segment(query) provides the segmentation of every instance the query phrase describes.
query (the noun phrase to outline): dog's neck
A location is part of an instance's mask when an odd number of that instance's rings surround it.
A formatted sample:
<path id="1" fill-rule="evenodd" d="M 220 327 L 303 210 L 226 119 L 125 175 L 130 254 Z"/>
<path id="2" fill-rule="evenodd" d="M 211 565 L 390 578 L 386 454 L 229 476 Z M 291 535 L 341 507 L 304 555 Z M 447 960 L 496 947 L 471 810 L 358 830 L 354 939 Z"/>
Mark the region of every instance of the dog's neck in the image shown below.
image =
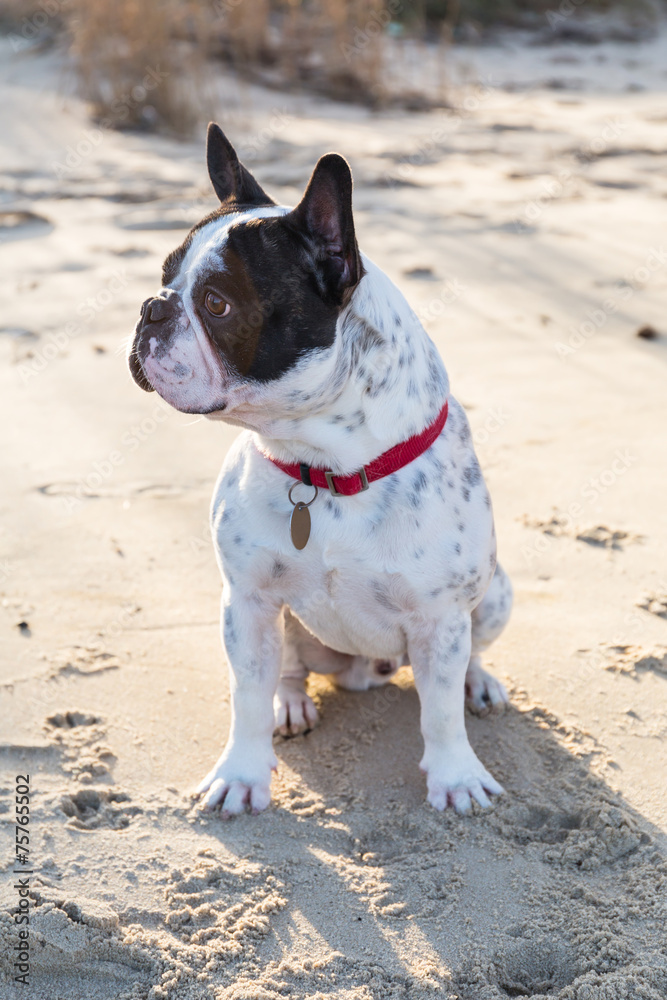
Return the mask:
<path id="1" fill-rule="evenodd" d="M 339 318 L 334 354 L 314 363 L 312 358 L 288 382 L 285 399 L 296 400 L 293 413 L 272 420 L 257 436 L 260 448 L 282 461 L 298 462 L 344 474 L 350 474 L 396 444 L 423 430 L 436 419 L 450 390 L 447 374 L 438 352 L 401 292 L 375 264 L 363 257 L 365 274 Z"/>

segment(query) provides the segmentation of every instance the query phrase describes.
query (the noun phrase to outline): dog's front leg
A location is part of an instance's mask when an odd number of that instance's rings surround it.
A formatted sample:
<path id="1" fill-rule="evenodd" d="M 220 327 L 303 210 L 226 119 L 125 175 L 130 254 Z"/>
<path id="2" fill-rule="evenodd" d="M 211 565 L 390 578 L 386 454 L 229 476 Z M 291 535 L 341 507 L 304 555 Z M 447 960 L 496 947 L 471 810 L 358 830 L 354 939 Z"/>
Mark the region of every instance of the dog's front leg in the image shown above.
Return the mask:
<path id="1" fill-rule="evenodd" d="M 231 711 L 231 726 L 226 746 L 215 766 L 197 788 L 197 794 L 206 793 L 201 804 L 210 809 L 220 804 L 224 814 L 239 814 L 247 807 L 256 812 L 266 808 L 270 801 L 271 772 L 277 768 L 277 760 L 271 743 L 274 726 L 273 699 L 279 678 L 283 637 L 281 606 L 264 593 L 256 591 L 252 594 L 238 593 L 226 585 L 222 602 L 222 627 L 223 641 L 230 667 Z"/>
<path id="2" fill-rule="evenodd" d="M 456 609 L 436 624 L 425 623 L 408 636 L 410 658 L 421 705 L 421 725 L 425 748 L 420 766 L 427 776 L 428 800 L 436 809 L 443 810 L 450 804 L 459 812 L 468 812 L 472 798 L 484 807 L 490 804 L 487 793 L 498 794 L 504 790 L 486 770 L 473 751 L 466 734 L 464 716 L 464 688 L 471 647 L 471 615 Z"/>

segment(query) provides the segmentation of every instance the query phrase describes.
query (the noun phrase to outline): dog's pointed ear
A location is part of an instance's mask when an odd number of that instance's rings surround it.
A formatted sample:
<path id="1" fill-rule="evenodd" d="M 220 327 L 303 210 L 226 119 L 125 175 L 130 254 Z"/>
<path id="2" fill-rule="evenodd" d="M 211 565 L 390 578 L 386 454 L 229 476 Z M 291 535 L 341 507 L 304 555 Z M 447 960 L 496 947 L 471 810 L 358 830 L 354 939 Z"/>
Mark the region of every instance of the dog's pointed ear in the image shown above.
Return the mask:
<path id="1" fill-rule="evenodd" d="M 305 233 L 315 246 L 325 282 L 336 299 L 342 301 L 348 292 L 356 286 L 363 274 L 363 270 L 355 235 L 352 208 L 352 175 L 347 161 L 339 154 L 329 153 L 320 158 L 313 172 L 301 202 L 286 218 L 289 223 Z"/>
<path id="2" fill-rule="evenodd" d="M 271 205 L 275 204 L 250 173 L 240 162 L 232 145 L 216 123 L 210 123 L 208 127 L 206 155 L 209 175 L 215 191 L 221 203 L 235 202 L 241 205 Z"/>

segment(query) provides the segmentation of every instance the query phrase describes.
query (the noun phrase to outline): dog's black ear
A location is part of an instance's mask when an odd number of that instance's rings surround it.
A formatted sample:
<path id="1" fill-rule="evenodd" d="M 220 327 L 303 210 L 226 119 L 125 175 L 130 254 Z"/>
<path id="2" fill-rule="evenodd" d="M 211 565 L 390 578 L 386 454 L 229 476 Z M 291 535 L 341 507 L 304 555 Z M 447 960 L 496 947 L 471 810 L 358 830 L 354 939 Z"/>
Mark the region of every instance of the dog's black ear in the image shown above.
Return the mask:
<path id="1" fill-rule="evenodd" d="M 210 123 L 208 127 L 206 156 L 209 175 L 216 194 L 222 203 L 234 202 L 243 205 L 274 205 L 273 201 L 263 190 L 251 174 L 240 162 L 234 148 L 216 123 Z"/>
<path id="2" fill-rule="evenodd" d="M 306 234 L 315 246 L 325 283 L 335 298 L 342 302 L 348 292 L 355 287 L 364 273 L 355 236 L 352 208 L 352 175 L 347 161 L 339 154 L 329 153 L 319 159 L 300 203 L 285 219 Z"/>

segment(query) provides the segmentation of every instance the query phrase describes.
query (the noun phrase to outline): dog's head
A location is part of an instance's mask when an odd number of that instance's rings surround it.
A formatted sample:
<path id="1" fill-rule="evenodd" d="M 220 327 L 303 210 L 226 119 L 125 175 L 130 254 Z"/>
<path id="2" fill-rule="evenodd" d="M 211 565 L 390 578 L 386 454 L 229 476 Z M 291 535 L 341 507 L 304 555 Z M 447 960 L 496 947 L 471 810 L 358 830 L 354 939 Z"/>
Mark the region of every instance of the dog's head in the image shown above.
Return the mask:
<path id="1" fill-rule="evenodd" d="M 363 274 L 352 218 L 352 180 L 347 162 L 338 154 L 327 154 L 318 161 L 301 201 L 293 211 L 276 205 L 242 164 L 218 125 L 212 124 L 208 128 L 207 159 L 210 178 L 222 205 L 193 228 L 183 243 L 164 260 L 161 291 L 143 303 L 128 357 L 132 378 L 146 391 L 154 390 L 179 411 L 234 417 L 234 410 L 243 410 L 253 397 L 265 407 L 273 387 L 277 387 L 316 352 L 328 352 L 335 344 L 337 319 Z"/>

